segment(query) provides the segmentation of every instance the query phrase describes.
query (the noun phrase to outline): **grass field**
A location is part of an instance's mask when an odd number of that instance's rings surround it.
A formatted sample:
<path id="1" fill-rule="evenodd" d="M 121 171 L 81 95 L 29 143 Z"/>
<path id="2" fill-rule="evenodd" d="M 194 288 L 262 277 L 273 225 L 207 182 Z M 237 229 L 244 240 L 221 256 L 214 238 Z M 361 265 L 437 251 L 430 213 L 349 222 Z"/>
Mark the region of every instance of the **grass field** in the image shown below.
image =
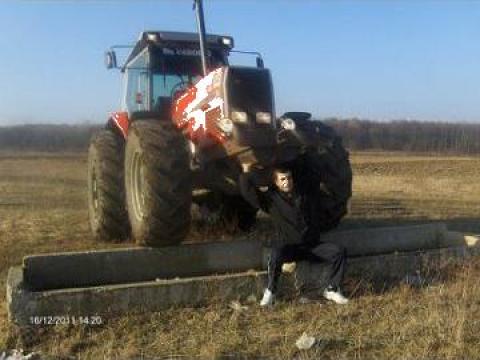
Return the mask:
<path id="1" fill-rule="evenodd" d="M 305 359 L 328 358 L 480 358 L 480 287 L 477 280 L 480 275 L 480 260 L 475 260 L 467 264 L 453 264 L 445 271 L 437 273 L 429 286 L 414 288 L 402 283 L 379 290 L 364 283 L 348 285 L 352 303 L 343 307 L 323 303 L 301 304 L 294 301 L 282 301 L 271 311 L 263 311 L 252 303 L 244 312 L 233 311 L 227 304 L 216 303 L 200 309 L 173 309 L 161 313 L 106 319 L 106 324 L 99 327 L 75 326 L 37 329 L 20 341 L 17 330 L 10 327 L 7 321 L 4 290 L 8 268 L 21 262 L 23 255 L 36 253 L 128 246 L 133 244 L 115 244 L 95 243 L 89 234 L 86 207 L 86 157 L 82 155 L 10 154 L 0 154 L 0 317 L 0 349 L 17 348 L 39 351 L 63 358 L 99 359 L 164 358 L 168 356 L 178 358 L 292 358 Z M 354 153 L 352 157 L 354 172 L 354 194 L 350 214 L 341 227 L 400 225 L 436 221 L 446 222 L 450 229 L 480 233 L 480 158 L 413 155 L 389 153 Z M 318 346 L 304 352 L 296 350 L 294 343 L 304 331 L 320 340 Z M 218 232 L 194 226 L 189 240 L 198 241 L 208 237 L 229 237 Z M 267 237 L 271 225 L 267 219 L 263 219 L 251 234 L 233 236 Z"/>

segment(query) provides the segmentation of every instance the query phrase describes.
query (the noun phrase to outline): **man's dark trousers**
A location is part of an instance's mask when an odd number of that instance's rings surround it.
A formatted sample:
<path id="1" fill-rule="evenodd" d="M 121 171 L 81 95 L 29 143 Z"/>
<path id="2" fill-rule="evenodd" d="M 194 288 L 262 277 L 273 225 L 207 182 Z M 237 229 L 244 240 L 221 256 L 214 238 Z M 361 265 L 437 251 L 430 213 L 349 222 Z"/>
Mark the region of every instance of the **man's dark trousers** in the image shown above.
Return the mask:
<path id="1" fill-rule="evenodd" d="M 332 243 L 319 243 L 313 246 L 302 243 L 300 244 L 288 244 L 280 246 L 276 246 L 272 247 L 268 265 L 268 283 L 267 287 L 272 293 L 276 293 L 279 277 L 282 271 L 282 266 L 284 263 L 293 262 L 307 261 L 311 263 L 322 263 L 327 266 L 328 276 L 328 286 L 334 289 L 339 289 L 343 281 L 346 264 L 346 249 L 340 246 Z"/>

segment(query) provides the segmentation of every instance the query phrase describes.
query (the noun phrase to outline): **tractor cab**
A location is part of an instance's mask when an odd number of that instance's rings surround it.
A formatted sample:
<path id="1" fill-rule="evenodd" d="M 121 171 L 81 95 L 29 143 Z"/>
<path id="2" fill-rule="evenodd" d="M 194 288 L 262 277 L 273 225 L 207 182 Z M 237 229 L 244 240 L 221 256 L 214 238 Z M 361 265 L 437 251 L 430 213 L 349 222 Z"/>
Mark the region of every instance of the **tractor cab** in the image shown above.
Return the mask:
<path id="1" fill-rule="evenodd" d="M 108 68 L 119 68 L 124 74 L 124 92 L 122 102 L 122 112 L 128 112 L 129 117 L 138 112 L 154 112 L 162 118 L 171 118 L 172 99 L 178 96 L 202 77 L 202 66 L 199 47 L 198 34 L 193 33 L 149 31 L 142 32 L 138 41 L 129 54 L 123 66 L 117 67 L 115 49 L 121 46 L 113 46 L 106 54 L 106 64 Z M 214 69 L 221 66 L 228 65 L 228 56 L 233 44 L 233 38 L 227 36 L 207 35 L 208 49 L 207 53 L 209 68 Z"/>
<path id="2" fill-rule="evenodd" d="M 206 35 L 204 52 L 197 33 L 147 31 L 141 33 L 140 37 L 128 56 L 123 66 L 118 67 L 114 46 L 106 54 L 106 63 L 108 68 L 118 68 L 124 73 L 124 91 L 121 111 L 112 114 L 111 122 L 126 136 L 132 121 L 144 118 L 172 121 L 176 126 L 190 141 L 192 153 L 196 157 L 200 157 L 203 149 L 209 149 L 215 146 L 219 147 L 219 151 L 213 153 L 209 150 L 203 158 L 208 160 L 232 156 L 240 153 L 248 158 L 252 158 L 252 152 L 246 149 L 269 148 L 267 158 L 273 159 L 272 147 L 276 146 L 276 129 L 273 87 L 270 71 L 264 67 L 260 53 L 233 50 L 233 38 L 229 36 L 213 35 Z M 230 66 L 228 59 L 231 52 L 238 52 L 257 56 L 256 67 Z"/>

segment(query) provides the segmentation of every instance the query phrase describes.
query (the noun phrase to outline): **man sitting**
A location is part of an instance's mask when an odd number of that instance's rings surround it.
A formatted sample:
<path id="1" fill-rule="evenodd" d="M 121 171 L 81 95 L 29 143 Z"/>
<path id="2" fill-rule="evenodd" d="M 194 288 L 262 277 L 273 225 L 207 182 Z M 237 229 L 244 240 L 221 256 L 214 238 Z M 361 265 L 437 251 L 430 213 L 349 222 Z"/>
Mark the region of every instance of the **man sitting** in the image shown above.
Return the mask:
<path id="1" fill-rule="evenodd" d="M 260 303 L 261 307 L 272 305 L 277 291 L 277 287 L 283 264 L 288 262 L 307 261 L 314 263 L 326 263 L 328 267 L 328 285 L 322 294 L 325 298 L 339 304 L 348 304 L 348 299 L 342 295 L 341 290 L 344 275 L 346 259 L 346 249 L 332 243 L 323 243 L 319 241 L 320 232 L 315 221 L 316 208 L 314 199 L 319 187 L 313 188 L 301 195 L 295 188 L 292 173 L 288 168 L 276 168 L 273 172 L 273 180 L 274 186 L 263 189 L 258 186 L 254 173 L 250 172 L 250 166 L 245 166 L 239 180 L 242 195 L 254 208 L 260 208 L 271 216 L 277 233 L 277 238 L 272 247 L 268 265 L 268 284 Z"/>

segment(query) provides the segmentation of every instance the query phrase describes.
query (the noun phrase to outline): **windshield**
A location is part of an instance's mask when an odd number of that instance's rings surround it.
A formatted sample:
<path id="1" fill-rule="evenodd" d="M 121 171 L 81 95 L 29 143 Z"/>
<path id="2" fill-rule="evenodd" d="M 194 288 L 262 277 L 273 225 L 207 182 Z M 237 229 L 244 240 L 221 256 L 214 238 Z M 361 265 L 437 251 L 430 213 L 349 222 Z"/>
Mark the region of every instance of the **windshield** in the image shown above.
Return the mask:
<path id="1" fill-rule="evenodd" d="M 202 76 L 202 67 L 198 49 L 180 49 L 158 48 L 152 50 L 151 62 L 152 80 L 152 109 L 155 111 L 164 111 L 171 106 L 172 98 L 181 94 L 189 87 L 196 83 Z M 222 58 L 219 53 L 209 51 L 208 61 L 211 69 L 224 65 Z"/>
<path id="2" fill-rule="evenodd" d="M 201 59 L 196 49 L 184 49 L 152 48 L 149 53 L 143 52 L 126 67 L 127 79 L 127 89 L 124 100 L 124 106 L 129 112 L 146 111 L 150 110 L 162 113 L 166 117 L 170 116 L 171 112 L 172 97 L 179 96 L 189 87 L 195 84 L 202 76 L 202 70 Z M 209 68 L 213 70 L 225 64 L 225 59 L 220 52 L 209 50 Z"/>
<path id="3" fill-rule="evenodd" d="M 152 77 L 153 95 L 154 98 L 161 96 L 162 97 L 169 97 L 173 96 L 176 91 L 186 87 L 196 82 L 200 76 L 176 75 L 157 73 L 153 73 Z"/>

